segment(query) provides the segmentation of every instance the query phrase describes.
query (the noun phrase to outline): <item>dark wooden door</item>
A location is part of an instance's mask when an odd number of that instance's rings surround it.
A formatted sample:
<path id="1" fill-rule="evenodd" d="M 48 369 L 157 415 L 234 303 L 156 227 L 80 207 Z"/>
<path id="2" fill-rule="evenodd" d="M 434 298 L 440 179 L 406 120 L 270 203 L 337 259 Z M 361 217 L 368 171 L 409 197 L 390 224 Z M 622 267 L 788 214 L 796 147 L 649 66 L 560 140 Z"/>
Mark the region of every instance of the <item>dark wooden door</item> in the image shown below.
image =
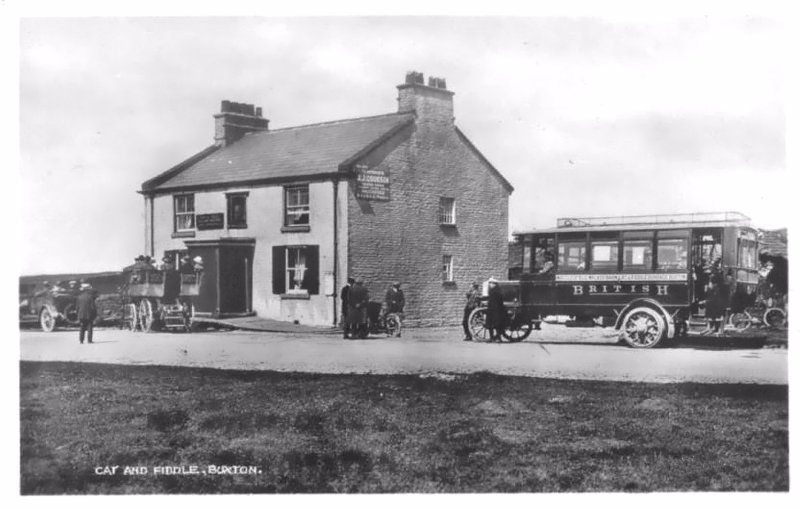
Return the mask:
<path id="1" fill-rule="evenodd" d="M 242 314 L 252 312 L 252 270 L 253 246 L 220 246 L 219 254 L 220 258 L 220 313 L 225 314 Z"/>

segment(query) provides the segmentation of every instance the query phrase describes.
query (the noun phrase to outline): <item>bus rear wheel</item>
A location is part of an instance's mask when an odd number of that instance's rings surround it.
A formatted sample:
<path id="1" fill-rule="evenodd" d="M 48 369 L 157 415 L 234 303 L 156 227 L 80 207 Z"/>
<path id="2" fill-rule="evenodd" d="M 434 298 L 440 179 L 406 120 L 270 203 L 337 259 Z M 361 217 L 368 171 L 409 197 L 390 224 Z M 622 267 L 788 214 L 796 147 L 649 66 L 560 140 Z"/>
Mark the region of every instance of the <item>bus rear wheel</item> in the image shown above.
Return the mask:
<path id="1" fill-rule="evenodd" d="M 633 348 L 652 348 L 658 346 L 662 341 L 665 336 L 666 330 L 666 325 L 662 316 L 656 311 L 647 307 L 638 307 L 628 312 L 623 321 L 620 333 L 620 339 Z"/>

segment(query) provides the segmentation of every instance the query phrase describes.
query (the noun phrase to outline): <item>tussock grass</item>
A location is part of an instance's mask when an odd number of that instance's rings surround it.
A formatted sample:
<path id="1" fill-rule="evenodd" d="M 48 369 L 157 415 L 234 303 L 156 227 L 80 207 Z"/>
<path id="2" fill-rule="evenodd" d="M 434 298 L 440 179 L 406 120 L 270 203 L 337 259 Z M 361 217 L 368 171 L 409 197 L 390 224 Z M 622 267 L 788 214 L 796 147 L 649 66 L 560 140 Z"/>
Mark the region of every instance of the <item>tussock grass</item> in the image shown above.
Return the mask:
<path id="1" fill-rule="evenodd" d="M 451 376 L 405 376 L 293 374 L 168 367 L 21 362 L 21 493 L 28 494 L 141 493 L 309 493 L 691 491 L 788 491 L 788 407 L 786 386 L 612 383 L 497 376 L 487 373 Z M 152 475 L 154 466 L 193 466 L 206 470 L 209 465 L 255 466 L 259 473 L 212 475 Z M 148 466 L 149 475 L 96 475 L 95 466 Z"/>

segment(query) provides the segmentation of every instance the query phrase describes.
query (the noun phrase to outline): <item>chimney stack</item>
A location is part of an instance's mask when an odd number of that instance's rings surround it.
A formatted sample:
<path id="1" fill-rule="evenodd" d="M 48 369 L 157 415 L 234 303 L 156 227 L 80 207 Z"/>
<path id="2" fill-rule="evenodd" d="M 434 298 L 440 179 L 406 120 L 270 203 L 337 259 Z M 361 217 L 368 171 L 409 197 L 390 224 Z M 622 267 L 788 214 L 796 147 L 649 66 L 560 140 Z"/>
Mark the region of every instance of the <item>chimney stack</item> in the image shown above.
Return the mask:
<path id="1" fill-rule="evenodd" d="M 418 122 L 425 122 L 430 121 L 452 125 L 453 121 L 453 92 L 447 90 L 445 78 L 429 77 L 427 86 L 425 85 L 423 72 L 410 71 L 406 73 L 405 83 L 397 86 L 398 92 L 398 112 L 416 112 Z"/>
<path id="2" fill-rule="evenodd" d="M 249 132 L 268 130 L 269 120 L 262 117 L 262 108 L 250 104 L 233 102 L 228 100 L 221 101 L 221 109 L 220 113 L 214 115 L 215 123 L 215 143 L 220 146 L 225 146 L 236 141 Z"/>

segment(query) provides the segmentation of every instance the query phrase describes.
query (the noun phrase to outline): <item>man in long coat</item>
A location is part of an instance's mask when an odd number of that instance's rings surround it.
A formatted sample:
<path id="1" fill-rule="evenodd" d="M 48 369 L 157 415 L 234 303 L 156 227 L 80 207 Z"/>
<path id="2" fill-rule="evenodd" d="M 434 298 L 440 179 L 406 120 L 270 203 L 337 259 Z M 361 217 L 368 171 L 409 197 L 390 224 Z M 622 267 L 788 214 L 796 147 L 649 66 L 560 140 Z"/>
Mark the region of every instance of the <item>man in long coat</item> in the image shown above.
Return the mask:
<path id="1" fill-rule="evenodd" d="M 348 315 L 349 299 L 350 291 L 355 281 L 353 278 L 348 278 L 346 285 L 342 287 L 340 295 L 342 308 L 342 322 L 344 329 L 344 338 L 347 339 L 350 331 L 349 324 L 347 319 Z"/>
<path id="2" fill-rule="evenodd" d="M 77 317 L 80 323 L 79 342 L 83 344 L 85 336 L 89 343 L 93 343 L 93 325 L 94 321 L 97 316 L 97 312 L 94 293 L 90 284 L 81 284 L 81 293 L 77 298 L 76 302 L 77 310 Z"/>
<path id="3" fill-rule="evenodd" d="M 463 341 L 472 341 L 472 334 L 469 325 L 469 317 L 473 310 L 479 306 L 481 293 L 479 284 L 477 282 L 473 282 L 470 289 L 466 294 L 466 303 L 463 312 L 462 326 L 465 334 Z"/>
<path id="4" fill-rule="evenodd" d="M 491 341 L 500 341 L 501 335 L 505 328 L 508 318 L 501 291 L 495 279 L 490 277 L 489 282 L 486 322 L 485 326 L 490 332 Z"/>
<path id="5" fill-rule="evenodd" d="M 353 287 L 349 290 L 348 309 L 346 321 L 351 337 L 358 335 L 362 335 L 366 326 L 367 309 L 367 305 L 369 301 L 369 294 L 361 279 L 358 279 Z"/>

